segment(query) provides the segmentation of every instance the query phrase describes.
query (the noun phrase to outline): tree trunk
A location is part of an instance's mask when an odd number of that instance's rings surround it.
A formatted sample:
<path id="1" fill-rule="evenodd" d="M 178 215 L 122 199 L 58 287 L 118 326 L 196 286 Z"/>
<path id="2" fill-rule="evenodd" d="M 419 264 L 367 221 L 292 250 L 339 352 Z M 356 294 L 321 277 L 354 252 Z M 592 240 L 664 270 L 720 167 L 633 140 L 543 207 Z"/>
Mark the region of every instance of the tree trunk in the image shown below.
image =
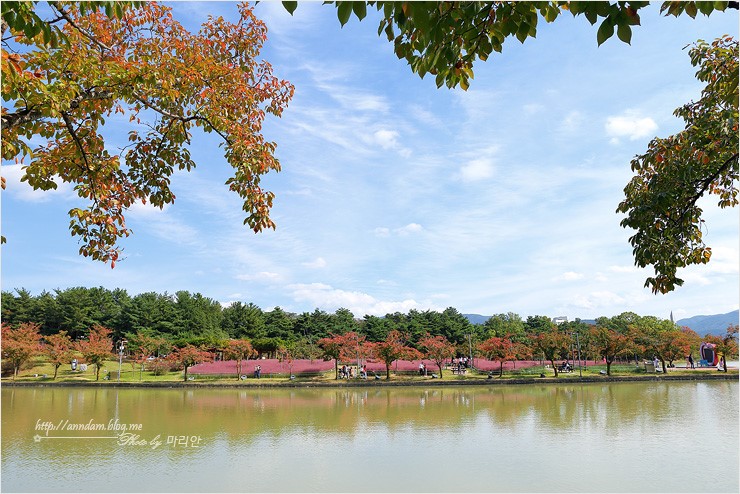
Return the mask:
<path id="1" fill-rule="evenodd" d="M 606 357 L 607 372 L 607 376 L 610 376 L 610 368 L 613 361 L 607 358 Z"/>
<path id="2" fill-rule="evenodd" d="M 96 366 L 96 381 L 100 380 L 99 379 L 99 375 L 100 371 L 101 368 L 99 364 L 95 364 Z"/>
<path id="3" fill-rule="evenodd" d="M 184 367 L 184 381 L 187 381 L 188 367 L 186 364 Z"/>
<path id="4" fill-rule="evenodd" d="M 335 380 L 338 380 L 338 359 L 335 358 Z"/>
<path id="5" fill-rule="evenodd" d="M 502 378 L 503 372 L 503 361 L 501 361 L 500 364 L 500 370 L 499 377 Z"/>
<path id="6" fill-rule="evenodd" d="M 386 363 L 386 379 L 389 380 L 390 378 L 390 365 Z"/>
<path id="7" fill-rule="evenodd" d="M 59 368 L 61 364 L 57 364 L 56 366 L 55 364 L 55 370 L 53 378 L 54 381 L 57 377 L 58 369 Z"/>
<path id="8" fill-rule="evenodd" d="M 723 364 L 723 368 L 724 372 L 727 372 L 727 368 L 726 359 L 724 355 L 721 358 L 721 360 Z"/>
<path id="9" fill-rule="evenodd" d="M 554 371 L 554 377 L 556 378 L 558 377 L 558 373 L 557 366 L 554 360 L 551 359 L 550 361 Z"/>
<path id="10" fill-rule="evenodd" d="M 442 372 L 442 364 L 437 364 L 440 372 L 440 379 L 444 378 L 443 377 Z"/>

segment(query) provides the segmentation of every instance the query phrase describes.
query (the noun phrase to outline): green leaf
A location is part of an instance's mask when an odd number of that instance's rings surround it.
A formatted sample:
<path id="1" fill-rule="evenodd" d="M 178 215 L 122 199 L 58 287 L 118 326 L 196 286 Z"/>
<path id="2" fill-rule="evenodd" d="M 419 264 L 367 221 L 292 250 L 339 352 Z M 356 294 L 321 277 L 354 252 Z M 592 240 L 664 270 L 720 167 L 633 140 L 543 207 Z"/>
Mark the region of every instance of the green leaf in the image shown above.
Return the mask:
<path id="1" fill-rule="evenodd" d="M 617 35 L 620 40 L 630 45 L 632 33 L 630 26 L 626 24 L 619 24 L 617 31 Z"/>
<path id="2" fill-rule="evenodd" d="M 352 3 L 352 8 L 355 14 L 359 20 L 361 20 L 365 18 L 366 14 L 366 6 L 365 2 L 361 1 L 355 1 L 353 2 Z"/>
<path id="3" fill-rule="evenodd" d="M 609 18 L 606 18 L 602 23 L 599 28 L 597 34 L 597 42 L 599 46 L 602 44 L 614 34 L 614 27 L 611 22 Z"/>
<path id="4" fill-rule="evenodd" d="M 696 7 L 703 14 L 708 16 L 713 12 L 714 8 L 713 2 L 702 1 L 700 2 L 692 2 L 687 6 L 686 10 L 688 11 L 689 7 L 693 7 L 694 11 L 696 11 Z"/>
<path id="5" fill-rule="evenodd" d="M 529 34 L 530 30 L 530 26 L 527 22 L 522 22 L 516 32 L 516 36 L 518 40 L 523 44 Z"/>
<path id="6" fill-rule="evenodd" d="M 691 18 L 695 18 L 695 17 L 697 13 L 697 7 L 695 3 L 694 2 L 690 2 L 686 4 L 685 11 Z"/>
<path id="7" fill-rule="evenodd" d="M 557 7 L 548 7 L 546 10 L 545 14 L 545 18 L 546 22 L 550 23 L 554 21 L 558 16 L 560 11 Z"/>
<path id="8" fill-rule="evenodd" d="M 283 1 L 282 4 L 285 9 L 286 9 L 292 16 L 298 5 L 298 1 Z"/>
<path id="9" fill-rule="evenodd" d="M 352 1 L 343 1 L 337 3 L 337 14 L 341 25 L 344 26 L 348 21 L 352 12 Z"/>

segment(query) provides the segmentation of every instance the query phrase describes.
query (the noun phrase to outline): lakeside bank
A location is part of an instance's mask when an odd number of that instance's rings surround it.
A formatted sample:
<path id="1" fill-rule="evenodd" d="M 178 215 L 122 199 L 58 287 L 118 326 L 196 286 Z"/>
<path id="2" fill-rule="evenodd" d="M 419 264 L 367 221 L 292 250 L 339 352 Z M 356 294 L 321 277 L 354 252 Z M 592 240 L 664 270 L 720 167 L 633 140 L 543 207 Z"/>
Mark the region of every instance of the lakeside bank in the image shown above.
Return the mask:
<path id="1" fill-rule="evenodd" d="M 42 382 L 24 381 L 2 381 L 0 387 L 81 387 L 104 388 L 225 388 L 252 389 L 287 388 L 341 388 L 412 387 L 475 386 L 536 385 L 640 382 L 712 381 L 733 381 L 740 382 L 740 374 L 734 372 L 711 374 L 704 372 L 698 372 L 694 374 L 684 374 L 672 376 L 651 375 L 639 376 L 596 376 L 557 378 L 552 377 L 538 378 L 513 378 L 509 379 L 491 378 L 456 380 L 432 379 L 422 381 L 414 380 L 358 379 L 350 381 L 345 380 L 329 381 L 303 381 L 297 380 L 281 382 L 256 382 L 252 380 L 240 382 L 211 382 L 175 381 L 133 382 L 90 381 L 46 381 Z"/>

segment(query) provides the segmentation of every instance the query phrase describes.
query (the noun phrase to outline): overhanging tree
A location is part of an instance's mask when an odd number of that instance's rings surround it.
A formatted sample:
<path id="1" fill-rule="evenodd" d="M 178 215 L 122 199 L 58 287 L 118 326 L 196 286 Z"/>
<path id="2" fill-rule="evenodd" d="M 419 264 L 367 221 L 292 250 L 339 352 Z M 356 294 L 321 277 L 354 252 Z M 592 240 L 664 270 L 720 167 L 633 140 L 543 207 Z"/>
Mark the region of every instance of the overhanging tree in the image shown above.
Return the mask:
<path id="1" fill-rule="evenodd" d="M 591 25 L 600 24 L 595 35 L 599 45 L 616 34 L 621 41 L 630 44 L 633 26 L 640 26 L 639 10 L 649 5 L 647 1 L 513 1 L 460 2 L 335 1 L 329 3 L 334 5 L 341 25 L 345 25 L 353 14 L 361 20 L 367 16 L 367 7 L 376 8 L 381 15 L 378 34 L 385 34 L 388 40 L 393 43 L 396 56 L 407 61 L 412 71 L 423 78 L 427 74 L 435 75 L 436 86 L 468 88 L 474 76 L 473 67 L 477 60 L 486 61 L 493 52 L 501 53 L 506 39 L 515 38 L 523 44 L 528 38 L 536 38 L 539 21 L 553 23 L 563 12 L 569 12 L 575 17 L 583 16 Z M 738 9 L 738 2 L 696 2 L 666 1 L 661 4 L 661 12 L 673 16 L 685 14 L 693 18 L 699 13 L 706 15 L 729 8 Z M 297 1 L 284 1 L 283 6 L 292 14 L 298 6 Z"/>
<path id="2" fill-rule="evenodd" d="M 271 64 L 257 59 L 266 37 L 266 28 L 246 4 L 239 5 L 239 19 L 233 24 L 221 18 L 207 20 L 198 33 L 190 33 L 174 20 L 168 7 L 149 1 L 140 7 L 112 6 L 112 16 L 78 2 L 49 2 L 48 18 L 42 18 L 31 3 L 3 2 L 2 119 L 2 159 L 24 162 L 23 180 L 35 189 L 56 189 L 58 180 L 73 184 L 78 195 L 89 203 L 87 207 L 70 209 L 70 231 L 81 239 L 80 254 L 115 265 L 120 253 L 119 240 L 131 233 L 123 216 L 134 203 L 147 202 L 160 208 L 175 201 L 169 180 L 175 170 L 190 170 L 196 166 L 187 148 L 194 128 L 219 136 L 225 159 L 235 170 L 225 184 L 242 198 L 246 224 L 256 232 L 275 226 L 269 215 L 274 193 L 261 189 L 260 177 L 281 167 L 274 155 L 276 144 L 265 140 L 260 131 L 267 112 L 279 117 L 293 95 L 293 85 L 273 76 Z M 106 118 L 128 119 L 128 143 L 116 150 L 106 141 L 104 129 Z M 47 143 L 32 148 L 39 138 Z"/>
<path id="3" fill-rule="evenodd" d="M 710 43 L 699 41 L 689 52 L 692 64 L 699 67 L 696 77 L 706 84 L 698 101 L 689 103 L 675 110 L 674 114 L 686 121 L 684 130 L 666 138 L 656 138 L 649 143 L 647 152 L 632 159 L 632 169 L 636 174 L 624 190 L 625 198 L 616 211 L 628 215 L 621 222 L 621 226 L 637 230 L 631 238 L 636 265 L 643 267 L 653 265 L 656 276 L 647 278 L 645 285 L 655 293 L 665 293 L 684 283 L 677 275 L 677 270 L 692 264 L 705 264 L 711 259 L 711 249 L 703 242 L 704 219 L 697 201 L 706 194 L 718 196 L 718 205 L 723 208 L 737 206 L 738 155 L 738 41 L 726 35 Z"/>

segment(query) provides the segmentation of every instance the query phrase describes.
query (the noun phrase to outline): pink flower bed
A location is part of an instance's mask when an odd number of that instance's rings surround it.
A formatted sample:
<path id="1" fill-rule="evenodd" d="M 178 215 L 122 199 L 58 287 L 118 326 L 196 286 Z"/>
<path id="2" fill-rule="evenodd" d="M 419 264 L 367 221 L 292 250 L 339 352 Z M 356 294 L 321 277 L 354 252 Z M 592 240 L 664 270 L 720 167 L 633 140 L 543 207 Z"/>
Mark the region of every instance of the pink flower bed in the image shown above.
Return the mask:
<path id="1" fill-rule="evenodd" d="M 318 373 L 334 369 L 334 361 L 298 359 L 289 363 L 285 361 L 281 362 L 276 359 L 265 359 L 263 360 L 250 360 L 243 363 L 242 374 L 252 376 L 256 365 L 261 365 L 262 374 L 285 374 Z M 236 361 L 231 360 L 198 364 L 189 369 L 189 374 L 212 375 L 236 375 Z M 394 362 L 391 366 L 391 371 L 412 372 L 418 371 L 420 362 L 424 363 L 429 373 L 438 372 L 438 368 L 432 360 L 410 361 L 400 360 Z M 513 362 L 509 361 L 504 363 L 504 371 L 538 366 L 541 362 L 530 360 Z M 486 372 L 499 370 L 499 362 L 475 358 L 475 366 L 478 370 Z M 376 372 L 380 374 L 385 372 L 385 365 L 382 361 L 366 362 L 368 373 Z M 585 365 L 595 365 L 594 361 L 589 361 Z"/>
<path id="2" fill-rule="evenodd" d="M 290 372 L 294 374 L 303 373 L 313 373 L 326 371 L 334 368 L 334 361 L 312 360 L 295 360 L 290 363 L 286 361 L 281 362 L 276 359 L 266 359 L 262 360 L 255 360 L 243 361 L 242 370 L 242 374 L 253 375 L 255 367 L 259 364 L 263 375 L 274 373 L 286 374 Z M 194 366 L 189 369 L 189 374 L 214 375 L 236 375 L 236 360 L 230 360 L 228 361 L 219 361 L 199 364 Z"/>

